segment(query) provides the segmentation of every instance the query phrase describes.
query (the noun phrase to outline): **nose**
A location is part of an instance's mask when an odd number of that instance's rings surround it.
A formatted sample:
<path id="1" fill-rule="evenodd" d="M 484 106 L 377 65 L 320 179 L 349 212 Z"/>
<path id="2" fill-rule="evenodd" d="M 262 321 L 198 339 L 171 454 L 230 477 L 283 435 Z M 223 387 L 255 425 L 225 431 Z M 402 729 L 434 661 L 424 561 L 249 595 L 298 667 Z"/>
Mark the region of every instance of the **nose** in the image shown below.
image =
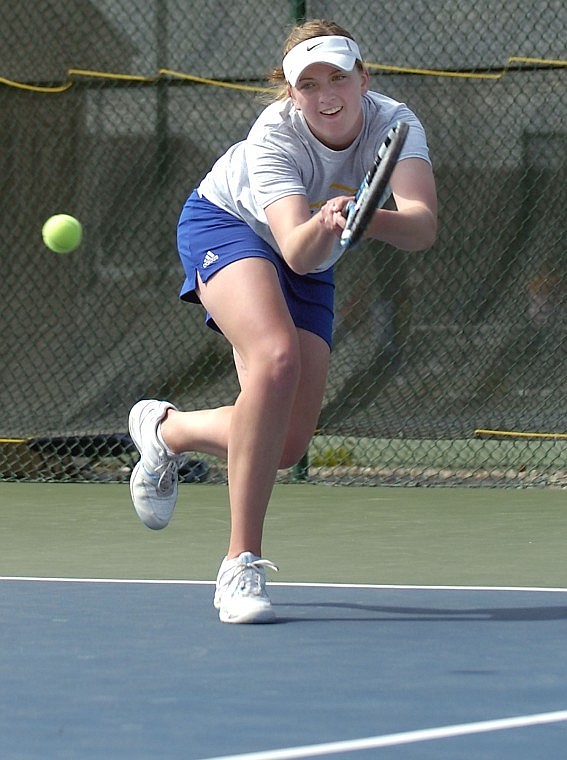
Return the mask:
<path id="1" fill-rule="evenodd" d="M 326 83 L 321 86 L 319 94 L 319 99 L 321 103 L 328 104 L 334 100 L 335 94 L 333 86 L 329 83 Z"/>

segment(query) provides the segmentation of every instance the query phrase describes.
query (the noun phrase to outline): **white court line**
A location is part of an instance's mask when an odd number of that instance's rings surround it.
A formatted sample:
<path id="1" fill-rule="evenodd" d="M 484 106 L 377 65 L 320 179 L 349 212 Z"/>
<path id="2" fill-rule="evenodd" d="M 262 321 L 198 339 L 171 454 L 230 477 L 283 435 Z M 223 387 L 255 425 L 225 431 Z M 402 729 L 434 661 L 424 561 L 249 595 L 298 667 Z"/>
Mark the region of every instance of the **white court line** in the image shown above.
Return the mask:
<path id="1" fill-rule="evenodd" d="M 66 583 L 89 584 L 138 584 L 161 585 L 212 585 L 216 581 L 200 580 L 160 579 L 130 579 L 108 578 L 86 578 L 64 577 L 21 576 L 0 576 L 0 581 L 19 581 L 45 583 Z"/>
<path id="2" fill-rule="evenodd" d="M 372 749 L 477 734 L 567 721 L 567 710 L 522 716 L 426 729 L 351 740 L 333 742 L 306 746 L 215 757 L 207 760 L 288 760 Z"/>
<path id="3" fill-rule="evenodd" d="M 408 590 L 474 591 L 492 591 L 529 592 L 533 593 L 542 592 L 567 593 L 566 587 L 487 586 L 419 585 L 395 584 L 330 583 L 308 582 L 275 582 L 269 581 L 267 585 L 275 587 L 344 589 Z M 23 576 L 0 576 L 0 581 L 18 581 L 51 583 L 118 584 L 180 585 L 213 585 L 215 580 L 157 579 L 86 578 L 63 577 Z"/>

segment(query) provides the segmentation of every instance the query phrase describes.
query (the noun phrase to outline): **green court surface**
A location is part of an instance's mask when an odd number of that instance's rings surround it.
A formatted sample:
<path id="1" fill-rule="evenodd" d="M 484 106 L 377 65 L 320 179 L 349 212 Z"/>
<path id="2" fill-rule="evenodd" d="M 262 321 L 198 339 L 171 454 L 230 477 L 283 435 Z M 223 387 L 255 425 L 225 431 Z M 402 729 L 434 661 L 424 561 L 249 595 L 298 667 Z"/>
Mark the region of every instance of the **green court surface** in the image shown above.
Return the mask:
<path id="1" fill-rule="evenodd" d="M 265 527 L 264 554 L 280 567 L 280 573 L 271 580 L 295 582 L 505 586 L 567 588 L 565 541 L 567 534 L 567 493 L 563 490 L 542 489 L 333 487 L 309 484 L 281 484 L 275 488 Z M 133 512 L 127 484 L 34 484 L 0 483 L 0 575 L 6 577 L 33 577 L 213 580 L 226 549 L 228 533 L 228 505 L 226 487 L 216 485 L 182 485 L 175 515 L 168 529 L 155 532 L 144 527 Z"/>

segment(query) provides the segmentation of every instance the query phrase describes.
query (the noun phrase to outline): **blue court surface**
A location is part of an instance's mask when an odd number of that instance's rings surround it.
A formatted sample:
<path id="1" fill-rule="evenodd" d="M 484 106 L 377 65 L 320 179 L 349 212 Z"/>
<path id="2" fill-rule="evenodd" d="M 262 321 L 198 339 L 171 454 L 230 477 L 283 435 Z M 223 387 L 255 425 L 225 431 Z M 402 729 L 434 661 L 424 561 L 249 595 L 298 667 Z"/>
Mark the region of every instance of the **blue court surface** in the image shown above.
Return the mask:
<path id="1" fill-rule="evenodd" d="M 26 579 L 3 579 L 0 585 L 2 616 L 0 667 L 3 694 L 0 721 L 0 756 L 4 758 L 266 758 L 337 757 L 348 758 L 563 758 L 567 744 L 567 592 L 550 590 L 270 584 L 279 623 L 263 626 L 229 626 L 220 624 L 211 603 L 213 586 L 205 582 Z"/>
<path id="2" fill-rule="evenodd" d="M 564 490 L 345 488 L 287 484 L 276 487 L 266 522 L 265 555 L 281 568 L 268 581 L 279 622 L 262 626 L 223 625 L 212 605 L 213 583 L 228 535 L 226 489 L 210 485 L 182 487 L 173 523 L 164 531 L 148 531 L 134 515 L 126 485 L 0 484 L 0 760 L 204 760 L 208 758 L 279 760 L 314 757 L 411 760 L 415 758 L 547 760 L 567 758 L 567 510 Z"/>

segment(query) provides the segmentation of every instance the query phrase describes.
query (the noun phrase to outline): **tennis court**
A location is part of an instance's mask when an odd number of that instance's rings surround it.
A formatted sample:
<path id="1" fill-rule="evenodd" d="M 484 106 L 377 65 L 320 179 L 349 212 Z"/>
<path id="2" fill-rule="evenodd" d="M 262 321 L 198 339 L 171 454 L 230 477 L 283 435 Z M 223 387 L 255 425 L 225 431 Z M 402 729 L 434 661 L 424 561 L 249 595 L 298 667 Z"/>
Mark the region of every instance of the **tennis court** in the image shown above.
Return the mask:
<path id="1" fill-rule="evenodd" d="M 3 308 L 0 450 L 0 760 L 179 760 L 285 760 L 311 757 L 553 760 L 567 756 L 567 467 L 567 256 L 564 219 L 567 206 L 566 3 L 538 0 L 521 14 L 514 3 L 439 2 L 416 14 L 416 3 L 255 2 L 94 0 L 87 2 L 21 0 L 3 14 L 0 75 L 1 297 Z M 266 94 L 265 71 L 281 63 L 280 48 L 290 21 L 321 16 L 343 24 L 360 42 L 372 89 L 409 105 L 426 127 L 438 190 L 441 221 L 437 243 L 423 256 L 367 241 L 337 265 L 335 344 L 318 431 L 302 464 L 276 487 L 266 523 L 264 555 L 281 569 L 268 580 L 279 623 L 267 626 L 222 625 L 212 604 L 214 579 L 229 538 L 225 467 L 210 458 L 197 459 L 184 471 L 176 515 L 167 531 L 144 529 L 132 510 L 127 479 L 138 454 L 124 430 L 129 411 L 139 398 L 166 398 L 184 410 L 232 405 L 239 389 L 229 345 L 202 324 L 202 312 L 178 303 L 181 274 L 174 233 L 183 201 L 227 147 L 247 134 Z M 44 221 L 61 212 L 76 216 L 85 231 L 80 249 L 63 256 L 46 249 L 41 238 Z"/>
<path id="2" fill-rule="evenodd" d="M 4 758 L 263 758 L 267 760 L 297 757 L 386 758 L 563 757 L 567 734 L 567 569 L 563 552 L 567 525 L 564 491 L 547 489 L 341 488 L 308 484 L 277 485 L 267 522 L 264 554 L 281 567 L 270 586 L 279 623 L 268 626 L 222 626 L 212 605 L 213 580 L 225 549 L 228 511 L 225 488 L 217 485 L 183 485 L 172 526 L 158 533 L 143 528 L 132 511 L 127 485 L 2 483 L 0 489 L 3 523 L 0 539 L 2 612 L 0 754 Z"/>

